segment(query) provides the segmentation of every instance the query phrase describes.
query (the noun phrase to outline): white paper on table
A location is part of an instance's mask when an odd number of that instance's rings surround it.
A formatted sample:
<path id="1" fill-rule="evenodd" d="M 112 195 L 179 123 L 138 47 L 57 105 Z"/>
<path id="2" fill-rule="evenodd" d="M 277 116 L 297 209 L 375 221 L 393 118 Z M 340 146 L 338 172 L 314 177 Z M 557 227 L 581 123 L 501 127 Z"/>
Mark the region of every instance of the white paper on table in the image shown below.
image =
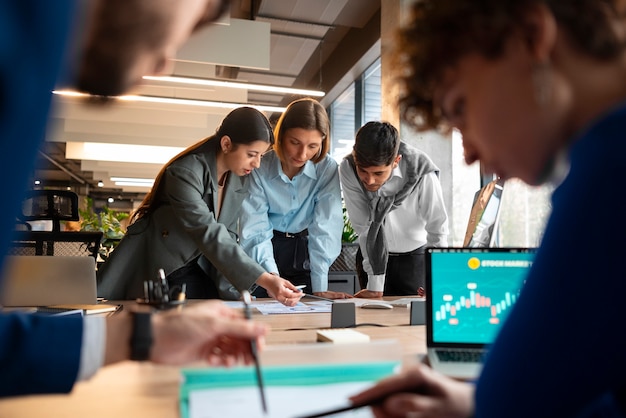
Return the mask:
<path id="1" fill-rule="evenodd" d="M 330 313 L 332 308 L 332 303 L 323 304 L 306 304 L 302 302 L 299 302 L 293 307 L 286 306 L 278 302 L 274 302 L 270 303 L 266 303 L 253 306 L 265 315 L 272 314 L 288 314 L 311 313 Z"/>
<path id="2" fill-rule="evenodd" d="M 295 307 L 289 307 L 274 301 L 272 302 L 252 302 L 251 308 L 256 309 L 264 315 L 271 314 L 286 314 L 309 313 L 330 313 L 332 309 L 332 302 L 321 301 L 299 302 Z M 228 306 L 234 309 L 243 309 L 243 302 L 239 301 L 225 301 L 224 303 Z"/>
<path id="3" fill-rule="evenodd" d="M 255 386 L 203 389 L 195 390 L 189 393 L 189 418 L 217 418 L 232 417 L 261 418 L 291 418 L 310 414 L 349 405 L 348 397 L 357 393 L 371 386 L 372 382 L 348 382 L 344 383 L 321 384 L 306 386 L 266 386 L 265 391 L 268 408 L 268 415 L 263 414 L 261 403 L 259 389 Z M 367 418 L 374 417 L 368 406 L 338 414 L 332 417 Z"/>

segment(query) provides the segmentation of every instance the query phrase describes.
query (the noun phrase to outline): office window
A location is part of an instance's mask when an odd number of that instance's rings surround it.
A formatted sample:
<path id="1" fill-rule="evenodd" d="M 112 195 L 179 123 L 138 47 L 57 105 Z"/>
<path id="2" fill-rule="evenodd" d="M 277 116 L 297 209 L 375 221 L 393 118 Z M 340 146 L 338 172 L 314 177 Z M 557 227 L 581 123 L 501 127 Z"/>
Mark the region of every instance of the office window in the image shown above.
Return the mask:
<path id="1" fill-rule="evenodd" d="M 354 140 L 356 122 L 355 101 L 355 87 L 354 82 L 345 92 L 340 95 L 338 99 L 333 102 L 330 107 L 331 131 L 331 156 L 339 163 L 344 156 L 351 152 Z"/>
<path id="2" fill-rule="evenodd" d="M 518 179 L 508 179 L 504 185 L 495 230 L 495 236 L 491 246 L 498 247 L 539 247 L 547 220 L 551 212 L 551 196 L 555 185 L 529 186 Z M 455 130 L 452 136 L 453 144 L 453 156 L 452 167 L 454 174 L 453 178 L 452 211 L 456 214 L 461 214 L 460 218 L 454 215 L 451 229 L 450 244 L 457 246 L 462 245 L 475 193 L 480 189 L 480 166 L 477 162 L 468 167 L 463 158 L 462 136 L 460 132 Z M 491 181 L 492 177 L 486 177 L 485 182 Z"/>
<path id="3" fill-rule="evenodd" d="M 368 67 L 355 82 L 354 82 L 330 105 L 329 114 L 331 121 L 331 156 L 339 162 L 345 155 L 351 152 L 356 132 L 362 125 L 369 121 L 376 121 L 381 119 L 382 112 L 381 103 L 381 60 L 379 58 Z"/>
<path id="4" fill-rule="evenodd" d="M 369 121 L 376 121 L 381 120 L 382 114 L 381 95 L 381 60 L 379 58 L 364 72 L 362 85 L 363 95 L 362 112 L 363 116 L 361 125 Z"/>
<path id="5" fill-rule="evenodd" d="M 451 166 L 452 171 L 450 188 L 451 187 L 448 211 L 449 221 L 449 228 L 450 234 L 448 238 L 449 244 L 453 246 L 462 246 L 470 217 L 471 210 L 476 192 L 480 190 L 481 186 L 480 181 L 480 164 L 476 162 L 468 166 L 465 162 L 461 133 L 455 129 L 451 136 L 452 145 Z M 444 189 L 446 184 L 441 184 Z M 444 196 L 448 193 L 444 190 Z"/>
<path id="6" fill-rule="evenodd" d="M 505 184 L 503 191 L 495 246 L 502 247 L 539 247 L 547 220 L 551 212 L 551 195 L 554 189 L 554 185 L 529 186 L 517 179 L 508 179 Z"/>

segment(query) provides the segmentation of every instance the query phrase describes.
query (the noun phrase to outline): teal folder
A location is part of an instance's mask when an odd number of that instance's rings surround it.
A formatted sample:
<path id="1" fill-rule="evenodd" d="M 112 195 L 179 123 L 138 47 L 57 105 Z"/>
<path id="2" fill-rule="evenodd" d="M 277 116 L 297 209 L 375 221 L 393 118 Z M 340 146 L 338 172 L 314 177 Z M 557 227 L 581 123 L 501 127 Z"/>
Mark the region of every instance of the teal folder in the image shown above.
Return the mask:
<path id="1" fill-rule="evenodd" d="M 393 373 L 401 365 L 399 361 L 355 363 L 345 364 L 326 364 L 291 366 L 265 366 L 262 370 L 265 386 L 301 386 L 305 387 L 333 383 L 358 382 L 374 382 Z M 236 368 L 208 368 L 182 369 L 182 375 L 183 379 L 180 387 L 180 410 L 182 418 L 189 418 L 189 394 L 195 390 L 249 386 L 257 386 L 254 367 L 238 367 Z"/>

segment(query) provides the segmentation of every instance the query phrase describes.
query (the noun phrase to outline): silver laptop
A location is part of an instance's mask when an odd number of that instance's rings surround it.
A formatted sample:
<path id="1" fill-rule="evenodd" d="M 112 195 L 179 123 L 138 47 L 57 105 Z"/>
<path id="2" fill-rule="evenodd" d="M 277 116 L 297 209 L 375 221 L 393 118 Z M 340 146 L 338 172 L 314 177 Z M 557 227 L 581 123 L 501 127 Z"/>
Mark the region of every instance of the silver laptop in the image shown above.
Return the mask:
<path id="1" fill-rule="evenodd" d="M 433 368 L 446 375 L 457 378 L 472 379 L 479 375 L 488 346 L 492 343 L 516 300 L 533 261 L 536 249 L 524 248 L 427 248 L 426 253 L 426 305 L 427 351 L 428 361 Z"/>
<path id="2" fill-rule="evenodd" d="M 93 257 L 81 256 L 6 256 L 0 282 L 0 305 L 7 307 L 28 307 L 70 304 L 95 304 L 97 300 L 95 261 Z"/>

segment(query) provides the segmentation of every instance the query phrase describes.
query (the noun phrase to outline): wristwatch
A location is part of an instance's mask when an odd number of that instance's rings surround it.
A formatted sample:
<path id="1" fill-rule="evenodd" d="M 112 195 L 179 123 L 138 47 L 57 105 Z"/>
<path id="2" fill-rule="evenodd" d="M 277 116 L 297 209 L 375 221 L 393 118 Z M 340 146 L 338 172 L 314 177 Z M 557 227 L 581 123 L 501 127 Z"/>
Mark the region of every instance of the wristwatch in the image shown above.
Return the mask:
<path id="1" fill-rule="evenodd" d="M 131 312 L 132 330 L 130 340 L 130 356 L 131 360 L 140 361 L 145 361 L 150 359 L 150 352 L 153 342 L 151 319 L 152 314 L 149 312 Z"/>

